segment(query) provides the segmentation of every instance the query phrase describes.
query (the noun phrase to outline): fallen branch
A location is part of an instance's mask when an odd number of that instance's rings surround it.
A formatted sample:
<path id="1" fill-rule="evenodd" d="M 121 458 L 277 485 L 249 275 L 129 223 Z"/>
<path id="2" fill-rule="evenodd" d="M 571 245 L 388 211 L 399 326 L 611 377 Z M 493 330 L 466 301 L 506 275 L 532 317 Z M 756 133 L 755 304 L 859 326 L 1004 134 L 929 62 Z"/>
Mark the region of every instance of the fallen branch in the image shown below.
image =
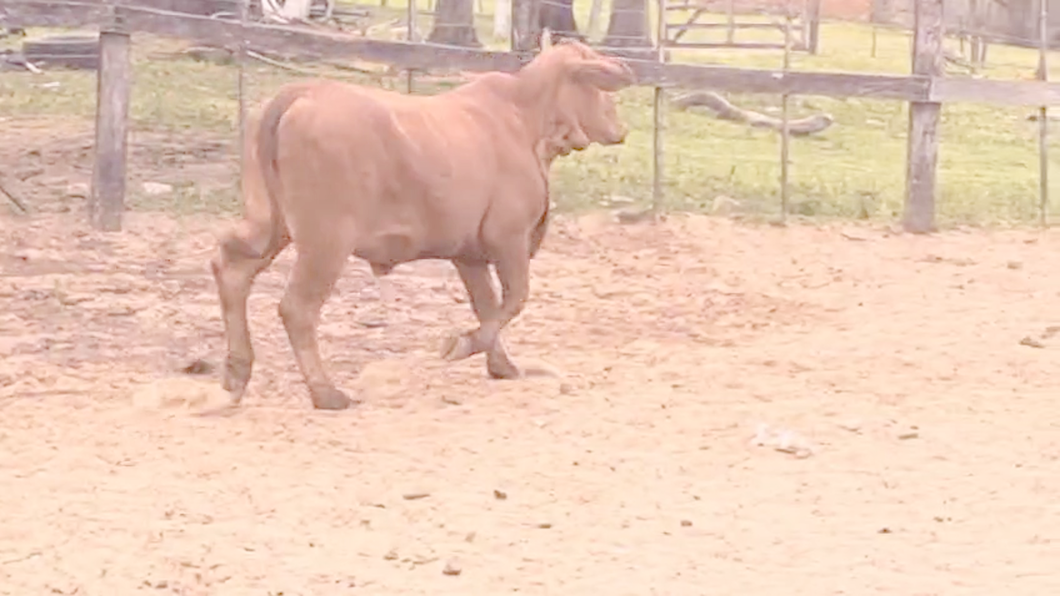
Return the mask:
<path id="1" fill-rule="evenodd" d="M 43 554 L 42 551 L 31 551 L 25 555 L 1 561 L 0 560 L 0 565 L 7 565 L 20 562 L 25 561 Z"/>
<path id="2" fill-rule="evenodd" d="M 24 68 L 34 74 L 41 74 L 42 70 L 27 60 L 21 53 L 4 50 L 0 52 L 0 64 L 8 64 L 12 66 Z"/>
<path id="3" fill-rule="evenodd" d="M 0 193 L 4 194 L 9 200 L 12 203 L 17 207 L 24 213 L 28 213 L 28 210 L 24 204 L 17 198 L 12 194 L 3 186 L 2 182 L 0 182 Z"/>
<path id="4" fill-rule="evenodd" d="M 1056 121 L 1060 121 L 1060 114 L 1053 112 L 1048 112 L 1047 115 L 1047 120 L 1051 122 Z M 1038 111 L 1027 116 L 1026 120 L 1034 122 L 1038 121 L 1040 117 Z"/>
<path id="5" fill-rule="evenodd" d="M 975 66 L 958 53 L 949 49 L 944 49 L 944 53 L 943 57 L 945 63 L 954 65 L 964 69 L 970 73 L 974 74 L 978 71 Z"/>
<path id="6" fill-rule="evenodd" d="M 753 127 L 769 128 L 778 131 L 782 130 L 783 124 L 781 119 L 749 110 L 741 109 L 714 92 L 697 91 L 675 98 L 672 103 L 680 109 L 684 109 L 694 106 L 705 106 L 714 111 L 719 119 L 745 123 Z M 802 136 L 821 132 L 828 128 L 833 122 L 833 118 L 827 114 L 819 114 L 789 121 L 788 126 L 791 135 Z"/>

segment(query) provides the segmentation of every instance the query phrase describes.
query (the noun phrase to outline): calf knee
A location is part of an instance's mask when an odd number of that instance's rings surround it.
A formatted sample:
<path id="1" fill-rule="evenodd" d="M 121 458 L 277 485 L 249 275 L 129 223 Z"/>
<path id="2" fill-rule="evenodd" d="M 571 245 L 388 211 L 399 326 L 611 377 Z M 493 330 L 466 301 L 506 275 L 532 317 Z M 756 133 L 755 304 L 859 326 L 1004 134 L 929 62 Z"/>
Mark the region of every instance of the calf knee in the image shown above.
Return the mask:
<path id="1" fill-rule="evenodd" d="M 225 258 L 229 260 L 256 260 L 264 257 L 261 251 L 254 248 L 250 243 L 234 234 L 229 234 L 220 241 L 220 254 Z"/>
<path id="2" fill-rule="evenodd" d="M 215 278 L 220 284 L 223 274 L 235 264 L 252 259 L 259 259 L 261 255 L 257 255 L 250 245 L 230 232 L 220 240 L 216 251 L 210 261 L 211 270 Z"/>

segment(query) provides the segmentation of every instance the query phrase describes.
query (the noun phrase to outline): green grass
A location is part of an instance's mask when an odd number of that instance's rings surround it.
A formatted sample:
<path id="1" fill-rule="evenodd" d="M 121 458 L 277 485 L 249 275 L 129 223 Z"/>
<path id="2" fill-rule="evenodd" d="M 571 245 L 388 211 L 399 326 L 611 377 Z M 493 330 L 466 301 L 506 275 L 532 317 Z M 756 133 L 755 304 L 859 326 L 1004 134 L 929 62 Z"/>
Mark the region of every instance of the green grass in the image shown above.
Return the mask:
<path id="1" fill-rule="evenodd" d="M 890 222 L 901 214 L 905 183 L 907 106 L 900 102 L 796 96 L 791 101 L 793 118 L 828 111 L 836 123 L 822 135 L 791 139 L 791 197 L 793 212 L 816 218 L 869 218 Z M 1038 184 L 1037 123 L 1025 121 L 1032 109 L 954 103 L 944 107 L 940 150 L 938 210 L 941 225 L 1028 223 L 1037 218 Z M 779 134 L 716 119 L 705 112 L 668 110 L 665 114 L 665 208 L 671 210 L 707 210 L 720 194 L 736 199 L 746 217 L 772 217 L 779 213 Z M 235 67 L 186 60 L 159 60 L 152 53 L 173 46 L 172 42 L 139 36 L 135 37 L 135 89 L 131 109 L 134 129 L 220 135 L 233 140 L 237 117 Z M 559 160 L 553 168 L 553 194 L 561 210 L 576 211 L 599 206 L 617 195 L 648 205 L 652 192 L 652 92 L 639 87 L 620 94 L 620 112 L 633 129 L 624 147 L 595 147 Z M 818 55 L 794 54 L 794 69 L 818 71 L 832 70 L 903 74 L 909 72 L 908 35 L 899 32 L 879 31 L 876 56 L 871 56 L 871 28 L 849 23 L 825 23 L 821 31 L 822 48 Z M 0 74 L 0 113 L 11 119 L 26 116 L 93 116 L 95 81 L 93 73 L 52 71 L 42 75 L 14 72 Z M 778 69 L 782 59 L 780 51 L 746 50 L 675 51 L 673 60 Z M 179 198 L 164 202 L 133 196 L 137 208 L 236 209 L 235 180 L 227 191 L 204 193 L 178 182 Z M 998 79 L 1032 78 L 1038 55 L 1032 50 L 992 46 L 983 76 Z M 266 97 L 279 85 L 300 75 L 254 62 L 245 75 L 251 102 Z M 747 95 L 728 98 L 742 107 L 779 115 L 780 97 Z M 491 15 L 477 16 L 480 39 L 491 48 L 503 49 L 507 43 L 490 41 Z M 303 69 L 374 85 L 368 78 L 307 63 Z M 392 0 L 388 9 L 376 9 L 379 22 L 403 15 L 403 5 Z M 776 32 L 741 33 L 742 39 L 778 39 Z M 578 23 L 585 27 L 588 2 L 579 2 Z M 424 82 L 417 85 L 417 92 L 434 93 L 442 87 Z M 428 32 L 431 20 L 421 18 L 421 29 Z M 401 89 L 401 79 L 390 79 L 389 86 Z M 41 85 L 58 82 L 58 89 Z"/>

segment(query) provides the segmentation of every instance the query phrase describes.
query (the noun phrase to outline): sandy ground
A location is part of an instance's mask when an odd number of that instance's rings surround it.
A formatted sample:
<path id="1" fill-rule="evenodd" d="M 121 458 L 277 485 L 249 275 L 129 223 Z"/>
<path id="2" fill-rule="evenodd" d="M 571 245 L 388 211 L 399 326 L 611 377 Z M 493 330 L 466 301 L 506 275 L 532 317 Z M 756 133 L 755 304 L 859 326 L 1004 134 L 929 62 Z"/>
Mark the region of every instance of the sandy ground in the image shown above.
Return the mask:
<path id="1" fill-rule="evenodd" d="M 673 216 L 666 223 L 619 226 L 598 215 L 557 222 L 533 270 L 532 303 L 505 335 L 515 358 L 556 365 L 566 376 L 513 382 L 486 380 L 482 357 L 447 365 L 435 353 L 440 337 L 473 321 L 460 284 L 447 263 L 423 262 L 398 268 L 391 278 L 398 301 L 387 310 L 365 265 L 353 261 L 323 315 L 322 348 L 338 384 L 365 401 L 346 413 L 312 411 L 275 310 L 293 253 L 260 278 L 250 304 L 258 363 L 245 404 L 231 417 L 197 415 L 217 398 L 217 373 L 190 377 L 178 371 L 196 358 L 220 362 L 222 325 L 206 263 L 221 221 L 134 213 L 121 234 L 94 234 L 75 211 L 0 220 L 0 594 L 454 594 L 742 594 L 1047 595 L 1060 591 L 1060 431 L 1056 400 L 1060 395 L 1060 300 L 1060 232 L 959 231 L 914 238 L 868 227 L 756 227 L 706 217 Z M 791 450 L 779 451 L 772 432 L 786 431 Z"/>

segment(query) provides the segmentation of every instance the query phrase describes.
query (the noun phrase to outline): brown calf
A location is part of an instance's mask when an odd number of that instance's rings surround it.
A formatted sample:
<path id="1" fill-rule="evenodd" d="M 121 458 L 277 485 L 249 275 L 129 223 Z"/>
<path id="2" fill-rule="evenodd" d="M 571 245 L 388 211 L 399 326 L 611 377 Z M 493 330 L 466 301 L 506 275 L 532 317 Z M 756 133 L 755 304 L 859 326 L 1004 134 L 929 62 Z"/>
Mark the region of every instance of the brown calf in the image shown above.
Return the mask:
<path id="1" fill-rule="evenodd" d="M 299 254 L 278 309 L 315 408 L 340 409 L 350 406 L 350 399 L 333 385 L 320 357 L 316 329 L 322 307 L 351 254 L 368 261 L 376 276 L 384 276 L 399 264 L 421 259 L 446 259 L 453 262 L 469 294 L 480 327 L 448 338 L 442 350 L 445 359 L 455 360 L 486 352 L 488 373 L 495 378 L 519 378 L 523 373 L 510 359 L 498 334 L 522 309 L 529 292 L 529 263 L 543 240 L 548 216 L 548 168 L 554 158 L 590 145 L 623 143 L 627 130 L 617 118 L 610 94 L 635 82 L 632 72 L 622 60 L 604 56 L 577 42 L 565 42 L 545 49 L 515 74 L 487 73 L 456 89 L 433 96 L 413 96 L 318 79 L 283 87 L 248 127 L 244 174 L 245 217 L 222 239 L 211 265 L 218 287 L 228 346 L 223 385 L 238 405 L 252 373 L 253 355 L 247 319 L 247 300 L 254 278 L 293 242 Z M 494 264 L 503 294 L 499 302 L 491 282 L 489 265 Z"/>

